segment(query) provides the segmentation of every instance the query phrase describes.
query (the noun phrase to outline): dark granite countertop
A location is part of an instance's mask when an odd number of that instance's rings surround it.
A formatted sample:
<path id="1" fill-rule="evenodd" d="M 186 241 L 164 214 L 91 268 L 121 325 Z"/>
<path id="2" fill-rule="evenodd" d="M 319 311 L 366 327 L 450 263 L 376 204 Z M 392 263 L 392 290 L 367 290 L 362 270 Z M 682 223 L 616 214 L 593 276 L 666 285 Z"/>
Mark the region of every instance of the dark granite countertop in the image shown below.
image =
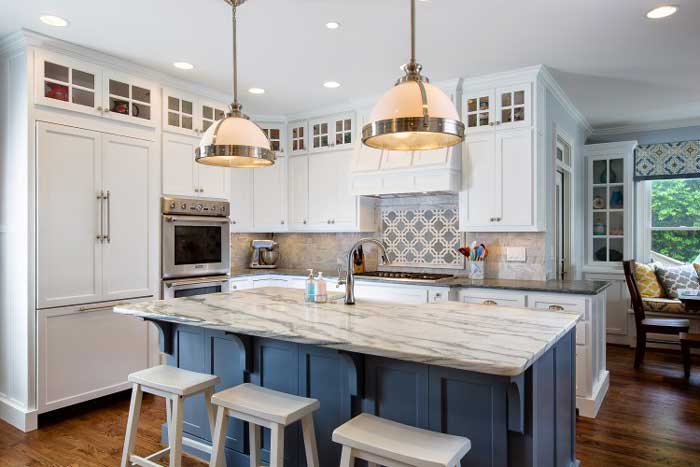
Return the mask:
<path id="1" fill-rule="evenodd" d="M 607 281 L 586 281 L 582 280 L 566 281 L 549 280 L 545 281 L 527 280 L 493 279 L 473 280 L 465 276 L 454 276 L 456 277 L 434 281 L 408 281 L 404 280 L 372 277 L 356 277 L 356 281 L 370 281 L 408 285 L 415 285 L 439 287 L 454 287 L 499 289 L 506 290 L 518 290 L 547 293 L 555 293 L 589 295 L 596 295 L 611 285 Z M 305 277 L 308 273 L 306 269 L 289 269 L 285 268 L 269 269 L 231 269 L 231 278 L 249 277 L 263 275 L 271 275 L 300 276 Z M 337 271 L 320 270 L 326 278 L 333 279 L 337 278 Z M 314 269 L 315 274 L 319 271 Z"/>

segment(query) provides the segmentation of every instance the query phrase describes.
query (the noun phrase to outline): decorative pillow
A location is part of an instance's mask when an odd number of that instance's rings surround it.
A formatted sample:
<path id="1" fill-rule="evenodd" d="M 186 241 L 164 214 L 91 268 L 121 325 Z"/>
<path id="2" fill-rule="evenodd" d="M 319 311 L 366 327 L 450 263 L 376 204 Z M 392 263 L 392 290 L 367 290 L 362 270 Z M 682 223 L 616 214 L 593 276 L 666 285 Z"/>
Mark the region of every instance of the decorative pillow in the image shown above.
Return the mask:
<path id="1" fill-rule="evenodd" d="M 653 298 L 661 298 L 665 297 L 664 291 L 656 275 L 655 271 L 656 267 L 655 263 L 647 264 L 636 262 L 635 265 L 635 278 L 642 297 Z"/>
<path id="2" fill-rule="evenodd" d="M 669 298 L 678 299 L 677 289 L 700 289 L 700 284 L 698 281 L 698 275 L 694 267 L 689 264 L 686 265 L 670 267 L 660 266 L 656 266 L 656 273 L 666 293 Z"/>

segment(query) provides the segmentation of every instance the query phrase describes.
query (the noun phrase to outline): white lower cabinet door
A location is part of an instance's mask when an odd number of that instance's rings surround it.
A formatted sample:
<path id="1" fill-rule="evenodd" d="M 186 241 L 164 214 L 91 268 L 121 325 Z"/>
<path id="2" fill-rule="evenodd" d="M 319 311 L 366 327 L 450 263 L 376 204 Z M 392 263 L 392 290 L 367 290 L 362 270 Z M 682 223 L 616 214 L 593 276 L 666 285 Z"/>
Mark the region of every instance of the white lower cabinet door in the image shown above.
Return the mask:
<path id="1" fill-rule="evenodd" d="M 37 157 L 38 161 L 37 182 L 37 307 L 42 308 L 93 302 L 100 300 L 102 279 L 102 245 L 97 237 L 101 233 L 100 216 L 102 204 L 98 198 L 101 188 L 101 133 L 59 125 L 40 122 L 37 126 Z"/>
<path id="2" fill-rule="evenodd" d="M 421 304 L 428 303 L 428 292 L 425 288 L 413 286 L 397 286 L 370 284 L 365 282 L 362 283 L 356 282 L 354 288 L 355 298 L 384 302 L 407 304 Z"/>
<path id="3" fill-rule="evenodd" d="M 164 132 L 162 140 L 162 190 L 164 195 L 192 197 L 196 196 L 200 193 L 195 193 L 196 175 L 194 163 L 195 150 L 199 143 L 198 138 L 172 134 Z"/>
<path id="4" fill-rule="evenodd" d="M 253 175 L 254 179 L 253 210 L 253 222 L 255 231 L 279 232 L 287 230 L 287 206 L 286 159 L 278 158 L 273 166 L 254 169 Z"/>
<path id="5" fill-rule="evenodd" d="M 527 228 L 535 225 L 533 204 L 537 198 L 533 184 L 535 177 L 533 170 L 532 130 L 528 128 L 497 132 L 496 141 L 496 173 L 501 175 L 496 178 L 497 200 L 497 224 L 505 229 L 514 228 Z"/>
<path id="6" fill-rule="evenodd" d="M 229 183 L 231 170 L 236 170 L 231 168 L 210 166 L 205 165 L 194 162 L 196 165 L 196 186 L 199 190 L 199 196 L 207 198 L 213 198 L 228 199 L 230 187 Z M 191 158 L 194 159 L 194 151 Z"/>
<path id="7" fill-rule="evenodd" d="M 106 198 L 103 202 L 104 214 L 104 226 L 106 238 L 103 242 L 103 300 L 110 300 L 149 296 L 153 294 L 153 250 L 157 242 L 155 231 L 156 226 L 153 220 L 158 216 L 154 204 L 152 180 L 157 179 L 152 172 L 156 155 L 153 142 L 105 134 L 102 138 L 102 156 L 103 188 Z"/>
<path id="8" fill-rule="evenodd" d="M 128 374 L 148 367 L 149 343 L 148 324 L 133 317 L 115 314 L 111 307 L 89 310 L 74 307 L 38 311 L 38 350 L 39 354 L 38 393 L 39 412 L 44 412 L 92 399 L 129 388 Z"/>
<path id="9" fill-rule="evenodd" d="M 230 211 L 231 227 L 231 232 L 245 232 L 250 231 L 253 227 L 253 171 L 258 169 L 245 168 L 231 169 Z"/>
<path id="10" fill-rule="evenodd" d="M 467 230 L 482 227 L 491 227 L 495 221 L 496 213 L 495 185 L 497 176 L 496 171 L 496 163 L 494 151 L 494 132 L 490 131 L 468 135 L 465 142 L 463 161 L 462 190 L 460 194 L 460 230 Z"/>
<path id="11" fill-rule="evenodd" d="M 287 288 L 287 279 L 269 278 L 264 279 L 253 279 L 253 288 L 274 287 L 278 287 Z"/>

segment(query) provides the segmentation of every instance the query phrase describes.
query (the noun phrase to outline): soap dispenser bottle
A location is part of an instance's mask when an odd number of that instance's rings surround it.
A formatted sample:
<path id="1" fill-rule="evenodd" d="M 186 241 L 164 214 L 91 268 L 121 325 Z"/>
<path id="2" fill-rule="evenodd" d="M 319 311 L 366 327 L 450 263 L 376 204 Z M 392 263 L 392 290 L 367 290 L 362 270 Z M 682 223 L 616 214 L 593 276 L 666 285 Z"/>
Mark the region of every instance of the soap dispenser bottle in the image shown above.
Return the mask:
<path id="1" fill-rule="evenodd" d="M 314 277 L 313 273 L 313 269 L 307 269 L 309 273 L 305 282 L 305 292 L 304 296 L 305 302 L 314 302 L 316 294 L 316 286 Z"/>
<path id="2" fill-rule="evenodd" d="M 316 294 L 315 301 L 317 303 L 327 303 L 327 285 L 323 277 L 322 272 L 318 272 L 315 283 L 315 290 Z"/>

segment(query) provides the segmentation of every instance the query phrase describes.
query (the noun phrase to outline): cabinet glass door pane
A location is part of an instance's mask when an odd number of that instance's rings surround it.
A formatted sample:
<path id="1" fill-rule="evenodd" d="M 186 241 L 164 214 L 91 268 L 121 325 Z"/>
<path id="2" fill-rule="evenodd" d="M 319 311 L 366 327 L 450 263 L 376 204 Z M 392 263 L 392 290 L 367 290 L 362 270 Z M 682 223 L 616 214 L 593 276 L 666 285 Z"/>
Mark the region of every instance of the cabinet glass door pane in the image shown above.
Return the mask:
<path id="1" fill-rule="evenodd" d="M 593 238 L 593 257 L 594 261 L 602 262 L 606 262 L 608 260 L 607 239 L 605 238 Z"/>
<path id="2" fill-rule="evenodd" d="M 65 66 L 60 65 L 49 62 L 44 62 L 44 77 L 53 80 L 60 81 L 65 83 L 69 83 L 69 68 Z"/>
<path id="3" fill-rule="evenodd" d="M 130 98 L 129 91 L 129 85 L 125 83 L 109 79 L 109 93 L 112 95 L 126 98 Z"/>
<path id="4" fill-rule="evenodd" d="M 488 126 L 490 123 L 490 100 L 489 96 L 481 96 L 467 99 L 467 127 L 475 127 Z"/>
<path id="5" fill-rule="evenodd" d="M 132 99 L 139 102 L 146 103 L 150 103 L 151 98 L 150 95 L 150 90 L 146 89 L 136 86 L 132 86 Z"/>
<path id="6" fill-rule="evenodd" d="M 95 84 L 95 77 L 93 74 L 74 69 L 71 70 L 72 80 L 72 84 L 75 86 L 79 86 L 87 89 L 94 90 Z"/>
<path id="7" fill-rule="evenodd" d="M 624 159 L 611 159 L 609 163 L 609 179 L 608 183 L 622 183 L 624 180 Z"/>
<path id="8" fill-rule="evenodd" d="M 501 92 L 501 123 L 509 123 L 523 121 L 525 120 L 525 90 L 517 90 L 515 91 Z"/>
<path id="9" fill-rule="evenodd" d="M 593 184 L 607 184 L 607 160 L 597 160 L 593 161 L 592 172 L 592 180 Z"/>
<path id="10" fill-rule="evenodd" d="M 87 91 L 77 88 L 73 88 L 72 93 L 72 102 L 76 104 L 83 105 L 89 107 L 94 107 L 95 103 L 95 96 L 94 92 Z"/>

